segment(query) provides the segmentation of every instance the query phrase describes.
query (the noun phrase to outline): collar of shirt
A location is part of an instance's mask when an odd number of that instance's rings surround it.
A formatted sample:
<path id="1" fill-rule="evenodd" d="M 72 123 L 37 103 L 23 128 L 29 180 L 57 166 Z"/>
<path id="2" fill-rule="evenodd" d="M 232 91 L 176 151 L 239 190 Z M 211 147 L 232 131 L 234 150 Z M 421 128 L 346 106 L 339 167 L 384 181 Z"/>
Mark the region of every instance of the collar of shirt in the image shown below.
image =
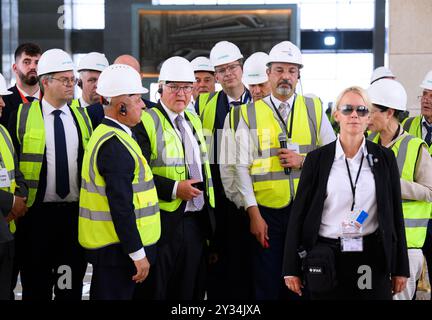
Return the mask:
<path id="1" fill-rule="evenodd" d="M 69 116 L 71 116 L 71 112 L 67 104 L 65 104 L 61 107 L 60 108 L 56 108 L 54 107 L 43 98 L 42 101 L 42 110 L 44 118 L 45 118 L 51 114 L 52 114 L 52 112 L 56 110 L 60 110 L 65 114 Z"/>
<path id="2" fill-rule="evenodd" d="M 162 101 L 160 101 L 161 104 L 166 113 L 167 113 L 172 124 L 176 127 L 175 124 L 175 120 L 179 114 L 180 115 L 184 117 L 182 118 L 185 118 L 184 113 L 184 111 L 180 112 L 181 113 L 176 113 L 171 110 L 167 107 L 166 107 Z"/>
<path id="3" fill-rule="evenodd" d="M 406 135 L 408 135 L 408 133 L 404 131 L 403 127 L 400 124 L 399 126 L 397 136 L 395 134 L 395 138 L 391 141 L 384 147 L 389 148 L 390 148 L 398 141 L 403 137 Z"/>
<path id="4" fill-rule="evenodd" d="M 283 102 L 278 99 L 272 94 L 271 95 L 263 98 L 263 99 L 267 104 L 272 105 L 271 101 L 273 101 L 275 107 L 278 108 L 279 106 L 279 105 Z M 291 110 L 292 105 L 293 105 L 296 94 L 294 94 L 286 101 L 285 102 L 289 104 L 288 109 Z"/>
<path id="5" fill-rule="evenodd" d="M 116 120 L 110 117 L 106 116 L 105 117 L 105 118 L 110 120 L 114 122 L 120 126 L 123 130 L 131 136 L 132 136 L 132 132 L 130 128 Z"/>
<path id="6" fill-rule="evenodd" d="M 233 102 L 241 102 L 243 103 L 246 92 L 246 89 L 242 94 L 239 99 L 235 99 L 227 95 L 227 99 L 229 104 L 231 104 Z"/>
<path id="7" fill-rule="evenodd" d="M 40 89 L 39 89 L 32 95 L 29 94 L 16 84 L 17 89 L 26 97 L 34 97 L 34 98 L 39 100 L 40 96 Z"/>
<path id="8" fill-rule="evenodd" d="M 432 127 L 432 123 L 429 123 L 423 115 L 421 121 L 421 122 L 426 124 L 426 126 L 431 127 Z"/>
<path id="9" fill-rule="evenodd" d="M 340 141 L 340 137 L 339 134 L 336 141 L 335 160 L 345 159 L 345 154 L 341 145 Z M 368 154 L 365 141 L 365 139 L 363 136 L 363 140 L 361 145 L 355 156 L 354 155 L 353 160 L 356 160 L 360 158 L 361 154 L 366 155 Z"/>
<path id="10" fill-rule="evenodd" d="M 91 104 L 89 104 L 86 102 L 85 101 L 82 97 L 82 96 L 79 98 L 80 106 L 84 108 L 90 105 Z"/>

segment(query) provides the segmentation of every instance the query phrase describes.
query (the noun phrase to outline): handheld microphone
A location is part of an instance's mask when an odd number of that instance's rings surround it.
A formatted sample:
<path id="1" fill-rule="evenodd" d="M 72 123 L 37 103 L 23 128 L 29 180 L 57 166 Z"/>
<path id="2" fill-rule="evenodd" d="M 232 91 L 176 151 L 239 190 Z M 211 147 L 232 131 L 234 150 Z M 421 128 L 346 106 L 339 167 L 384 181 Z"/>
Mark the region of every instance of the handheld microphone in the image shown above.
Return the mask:
<path id="1" fill-rule="evenodd" d="M 279 136 L 279 140 L 281 148 L 287 148 L 287 139 L 285 134 L 283 133 L 282 132 Z M 291 171 L 291 168 L 287 167 L 284 167 L 284 171 L 285 175 L 290 175 Z"/>

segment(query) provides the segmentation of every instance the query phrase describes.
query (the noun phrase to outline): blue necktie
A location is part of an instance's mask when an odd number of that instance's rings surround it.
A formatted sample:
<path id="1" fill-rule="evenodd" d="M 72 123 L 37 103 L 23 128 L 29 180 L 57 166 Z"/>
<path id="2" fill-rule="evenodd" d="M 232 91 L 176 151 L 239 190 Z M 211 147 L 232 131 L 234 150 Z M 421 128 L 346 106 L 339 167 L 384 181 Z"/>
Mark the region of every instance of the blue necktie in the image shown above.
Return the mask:
<path id="1" fill-rule="evenodd" d="M 69 179 L 68 163 L 66 143 L 65 132 L 62 120 L 61 120 L 60 116 L 62 112 L 61 110 L 56 110 L 52 112 L 54 115 L 54 129 L 55 151 L 55 162 L 56 184 L 56 192 L 60 198 L 64 199 L 70 192 Z"/>
<path id="2" fill-rule="evenodd" d="M 428 145 L 429 146 L 431 145 L 432 139 L 432 126 L 430 126 L 424 122 L 423 123 L 423 124 L 427 131 L 427 133 L 424 140 L 425 140 L 425 141 Z"/>

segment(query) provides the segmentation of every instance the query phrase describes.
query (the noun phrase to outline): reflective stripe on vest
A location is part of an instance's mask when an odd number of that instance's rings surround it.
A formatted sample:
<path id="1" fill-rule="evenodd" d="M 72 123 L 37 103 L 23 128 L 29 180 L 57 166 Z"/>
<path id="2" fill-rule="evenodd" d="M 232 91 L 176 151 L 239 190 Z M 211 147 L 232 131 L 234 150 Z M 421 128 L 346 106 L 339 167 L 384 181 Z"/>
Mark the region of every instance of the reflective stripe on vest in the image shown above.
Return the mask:
<path id="1" fill-rule="evenodd" d="M 402 123 L 404 130 L 408 132 L 410 134 L 418 138 L 423 139 L 422 122 L 422 117 L 420 114 L 419 116 L 407 118 Z M 432 144 L 431 146 L 427 147 L 428 151 L 432 156 Z"/>
<path id="2" fill-rule="evenodd" d="M 15 174 L 15 170 L 14 153 L 15 153 L 12 141 L 7 129 L 0 124 L 0 168 L 5 168 L 8 174 L 10 182 L 10 187 L 4 187 L 0 188 L 0 190 L 6 191 L 6 192 L 14 194 L 16 187 Z M 14 220 L 13 219 L 9 224 L 9 230 L 15 234 L 16 228 Z"/>
<path id="3" fill-rule="evenodd" d="M 142 122 L 150 140 L 151 148 L 151 158 L 150 165 L 154 174 L 168 178 L 176 181 L 180 181 L 188 179 L 188 170 L 185 164 L 184 157 L 184 152 L 182 143 L 171 123 L 157 108 L 152 108 L 142 114 Z M 185 113 L 190 121 L 186 121 L 190 127 L 192 132 L 198 135 L 199 145 L 201 154 L 201 161 L 204 166 L 206 181 L 206 192 L 211 206 L 214 207 L 214 194 L 210 168 L 205 141 L 202 131 L 201 122 L 197 116 L 185 110 Z M 161 209 L 168 212 L 173 212 L 179 207 L 183 200 L 176 198 L 175 200 L 167 201 L 160 199 L 159 204 Z"/>
<path id="4" fill-rule="evenodd" d="M 405 229 L 408 248 L 420 248 L 423 246 L 426 236 L 428 221 L 431 215 L 432 207 L 432 203 L 423 201 L 411 200 L 403 199 L 402 204 L 405 225 Z M 421 147 L 425 145 L 424 141 L 411 135 L 404 133 L 403 135 L 399 136 L 397 141 L 393 145 L 391 149 L 395 154 L 401 179 L 410 182 L 414 182 L 415 176 L 415 171 L 419 152 Z M 373 142 L 379 141 L 379 133 L 373 138 Z"/>
<path id="5" fill-rule="evenodd" d="M 160 236 L 160 220 L 157 193 L 153 181 L 153 175 L 137 143 L 125 132 L 120 129 L 101 124 L 95 131 L 90 140 L 83 159 L 82 180 L 80 195 L 79 234 L 79 242 L 83 247 L 93 249 L 120 242 L 113 223 L 106 191 L 105 179 L 100 175 L 97 166 L 97 156 L 101 146 L 110 138 L 116 138 L 126 147 L 135 162 L 134 177 L 132 182 L 133 194 L 133 205 L 137 228 L 144 246 L 156 243 Z"/>
<path id="6" fill-rule="evenodd" d="M 28 207 L 31 207 L 35 199 L 39 181 L 39 178 L 45 151 L 45 129 L 41 106 L 39 101 L 34 101 L 30 104 L 20 104 L 17 116 L 17 138 L 21 146 L 19 166 L 23 174 L 29 189 L 29 193 L 27 203 Z M 86 110 L 82 110 L 82 108 L 77 107 L 75 102 L 71 104 L 70 109 L 74 115 L 77 121 L 78 127 L 81 133 L 83 148 L 85 148 L 90 138 L 92 131 L 91 123 Z"/>
<path id="7" fill-rule="evenodd" d="M 241 106 L 241 116 L 245 121 L 251 132 L 251 137 L 256 151 L 250 171 L 251 176 L 256 199 L 260 205 L 272 208 L 281 208 L 287 206 L 294 197 L 299 181 L 301 170 L 292 169 L 289 176 L 285 175 L 277 154 L 280 147 L 279 136 L 284 130 L 277 118 L 272 107 L 262 100 L 257 101 L 257 102 Z M 305 98 L 301 96 L 297 96 L 294 107 L 293 131 L 291 138 L 292 143 L 297 143 L 301 154 L 306 154 L 315 149 L 318 145 L 318 135 L 321 127 L 322 111 L 321 103 L 319 99 Z M 290 118 L 293 113 L 290 113 L 287 123 L 290 123 Z"/>

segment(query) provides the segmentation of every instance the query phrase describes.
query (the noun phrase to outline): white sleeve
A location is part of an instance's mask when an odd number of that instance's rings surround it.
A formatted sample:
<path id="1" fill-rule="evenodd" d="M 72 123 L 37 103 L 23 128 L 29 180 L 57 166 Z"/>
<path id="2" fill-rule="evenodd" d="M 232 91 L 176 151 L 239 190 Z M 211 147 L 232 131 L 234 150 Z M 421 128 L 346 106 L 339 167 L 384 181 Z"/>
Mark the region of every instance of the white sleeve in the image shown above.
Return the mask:
<path id="1" fill-rule="evenodd" d="M 319 136 L 319 146 L 323 146 L 332 142 L 336 139 L 336 136 L 331 124 L 325 112 L 323 110 L 322 114 L 322 118 L 320 131 Z"/>
<path id="2" fill-rule="evenodd" d="M 236 140 L 237 152 L 236 156 L 237 164 L 238 184 L 238 188 L 243 198 L 244 204 L 245 209 L 246 209 L 252 206 L 256 206 L 257 204 L 253 188 L 252 179 L 250 175 L 250 168 L 252 164 L 253 160 L 254 146 L 249 129 L 242 117 L 240 117 L 239 124 L 235 134 Z"/>
<path id="3" fill-rule="evenodd" d="M 129 256 L 133 261 L 137 261 L 142 259 L 146 257 L 146 254 L 144 248 L 142 248 L 138 250 L 138 251 L 130 253 Z"/>

